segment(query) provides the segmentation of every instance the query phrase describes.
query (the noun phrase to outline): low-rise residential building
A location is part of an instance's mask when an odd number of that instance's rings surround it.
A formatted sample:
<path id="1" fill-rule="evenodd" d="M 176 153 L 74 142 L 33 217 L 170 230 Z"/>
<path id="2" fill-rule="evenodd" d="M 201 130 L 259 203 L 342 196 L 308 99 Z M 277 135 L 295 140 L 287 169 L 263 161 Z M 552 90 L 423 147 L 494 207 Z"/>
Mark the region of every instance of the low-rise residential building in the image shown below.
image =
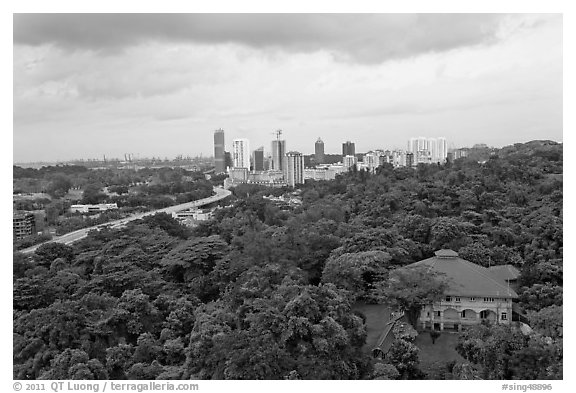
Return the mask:
<path id="1" fill-rule="evenodd" d="M 105 211 L 110 210 L 118 209 L 117 203 L 111 203 L 105 204 L 98 204 L 94 205 L 90 204 L 78 204 L 70 206 L 70 212 L 89 213 L 96 213 Z"/>
<path id="2" fill-rule="evenodd" d="M 449 328 L 460 330 L 463 326 L 479 324 L 483 321 L 502 324 L 510 324 L 512 320 L 512 301 L 518 297 L 516 293 L 509 284 L 489 269 L 460 258 L 457 253 L 451 250 L 438 250 L 433 257 L 408 265 L 410 267 L 420 267 L 426 269 L 432 274 L 437 273 L 441 279 L 446 280 L 447 288 L 442 299 L 435 303 L 422 308 L 419 322 L 424 330 L 428 328 L 442 330 Z"/>
<path id="3" fill-rule="evenodd" d="M 36 220 L 35 215 L 29 212 L 13 212 L 13 232 L 14 240 L 19 240 L 31 235 L 36 234 Z"/>

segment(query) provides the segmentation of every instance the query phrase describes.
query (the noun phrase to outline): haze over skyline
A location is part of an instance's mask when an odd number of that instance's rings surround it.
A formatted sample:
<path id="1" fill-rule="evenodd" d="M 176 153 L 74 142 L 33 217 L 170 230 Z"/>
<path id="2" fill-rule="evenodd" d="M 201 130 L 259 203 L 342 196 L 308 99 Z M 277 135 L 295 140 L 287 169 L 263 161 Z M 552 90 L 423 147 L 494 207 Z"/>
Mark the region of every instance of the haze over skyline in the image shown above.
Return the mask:
<path id="1" fill-rule="evenodd" d="M 379 148 L 405 148 L 409 137 L 446 137 L 449 143 L 460 147 L 482 142 L 496 147 L 537 139 L 562 140 L 562 16 L 557 14 L 530 15 L 470 14 L 38 14 L 14 14 L 14 162 L 67 160 L 77 158 L 123 157 L 125 152 L 144 156 L 213 155 L 213 130 L 224 128 L 228 151 L 234 138 L 249 138 L 252 149 L 262 146 L 269 152 L 275 129 L 283 129 L 288 149 L 312 154 L 315 140 L 321 136 L 327 153 L 338 153 L 344 140 L 354 141 L 358 152 Z"/>

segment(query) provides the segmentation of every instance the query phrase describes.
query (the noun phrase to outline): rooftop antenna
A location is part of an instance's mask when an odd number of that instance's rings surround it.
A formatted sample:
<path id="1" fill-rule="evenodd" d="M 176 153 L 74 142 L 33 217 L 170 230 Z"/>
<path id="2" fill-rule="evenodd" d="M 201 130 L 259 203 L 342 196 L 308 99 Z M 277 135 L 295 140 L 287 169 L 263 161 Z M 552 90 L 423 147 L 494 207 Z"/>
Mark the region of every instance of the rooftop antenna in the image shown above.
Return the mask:
<path id="1" fill-rule="evenodd" d="M 282 130 L 280 129 L 277 130 L 273 133 L 276 134 L 276 139 L 279 140 L 280 140 L 280 137 L 282 133 Z"/>

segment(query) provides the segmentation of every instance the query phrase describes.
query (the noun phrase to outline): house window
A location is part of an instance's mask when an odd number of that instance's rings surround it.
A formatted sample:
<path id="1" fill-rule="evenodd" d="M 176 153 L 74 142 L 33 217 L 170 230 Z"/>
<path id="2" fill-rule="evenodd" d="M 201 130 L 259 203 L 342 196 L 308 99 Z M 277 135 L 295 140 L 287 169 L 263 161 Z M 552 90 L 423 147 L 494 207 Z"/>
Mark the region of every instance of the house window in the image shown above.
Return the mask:
<path id="1" fill-rule="evenodd" d="M 507 320 L 507 314 L 508 313 L 505 312 L 501 313 L 501 320 Z"/>
<path id="2" fill-rule="evenodd" d="M 461 312 L 461 316 L 462 318 L 466 318 L 466 314 L 465 310 Z"/>
<path id="3" fill-rule="evenodd" d="M 461 300 L 461 298 L 460 297 L 456 297 L 455 300 L 456 302 L 460 302 Z"/>
<path id="4" fill-rule="evenodd" d="M 441 316 L 441 311 L 436 311 L 436 316 L 439 317 Z"/>
<path id="5" fill-rule="evenodd" d="M 475 301 L 475 297 L 471 297 L 470 300 L 470 301 L 474 302 Z"/>
<path id="6" fill-rule="evenodd" d="M 482 319 L 486 319 L 488 316 L 488 311 L 486 310 L 482 311 L 480 313 L 480 318 Z"/>
<path id="7" fill-rule="evenodd" d="M 484 302 L 494 302 L 494 298 L 490 297 L 485 297 L 484 300 Z"/>
<path id="8" fill-rule="evenodd" d="M 451 302 L 452 300 L 451 296 L 446 296 L 445 300 L 447 301 L 445 302 Z"/>

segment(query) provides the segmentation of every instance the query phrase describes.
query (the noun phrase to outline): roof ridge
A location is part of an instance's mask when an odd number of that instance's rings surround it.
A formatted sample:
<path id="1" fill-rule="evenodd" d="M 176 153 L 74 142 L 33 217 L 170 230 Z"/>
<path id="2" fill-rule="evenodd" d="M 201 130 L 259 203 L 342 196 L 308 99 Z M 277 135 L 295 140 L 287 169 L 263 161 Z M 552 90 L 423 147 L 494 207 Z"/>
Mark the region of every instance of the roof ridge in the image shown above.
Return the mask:
<path id="1" fill-rule="evenodd" d="M 494 277 L 490 276 L 489 273 L 486 273 L 481 270 L 475 268 L 475 266 L 477 266 L 482 269 L 489 270 L 484 267 L 465 260 L 461 258 L 457 258 L 459 259 L 463 262 L 465 262 L 464 265 L 466 266 L 470 269 L 475 271 L 479 274 L 492 281 L 497 285 L 500 287 L 505 289 L 508 293 L 508 295 L 511 295 L 512 290 L 508 287 L 503 286 L 501 283 L 494 279 Z"/>

